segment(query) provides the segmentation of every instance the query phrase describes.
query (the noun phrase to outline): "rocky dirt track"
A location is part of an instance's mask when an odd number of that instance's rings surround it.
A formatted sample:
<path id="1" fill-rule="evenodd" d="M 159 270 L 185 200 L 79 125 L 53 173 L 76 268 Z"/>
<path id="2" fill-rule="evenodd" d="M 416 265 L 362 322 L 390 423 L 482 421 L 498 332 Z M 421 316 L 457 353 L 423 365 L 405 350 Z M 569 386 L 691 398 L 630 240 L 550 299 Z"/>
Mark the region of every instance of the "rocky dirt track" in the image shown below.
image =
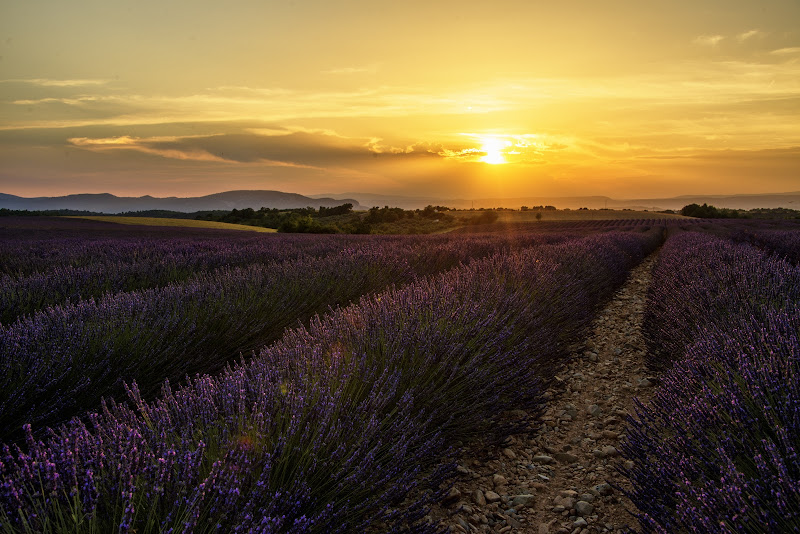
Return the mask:
<path id="1" fill-rule="evenodd" d="M 460 461 L 458 479 L 445 502 L 431 511 L 430 519 L 453 532 L 492 532 L 582 534 L 601 532 L 619 532 L 639 526 L 630 512 L 632 505 L 615 487 L 625 487 L 625 480 L 616 473 L 615 467 L 620 461 L 616 447 L 624 436 L 626 415 L 633 412 L 633 397 L 648 401 L 656 379 L 648 376 L 644 362 L 645 346 L 641 333 L 641 320 L 651 269 L 656 257 L 655 252 L 630 273 L 629 279 L 597 317 L 584 344 L 573 350 L 567 363 L 547 392 L 548 406 L 541 420 L 533 425 L 534 432 L 510 437 L 503 446 L 491 450 L 467 451 Z"/>

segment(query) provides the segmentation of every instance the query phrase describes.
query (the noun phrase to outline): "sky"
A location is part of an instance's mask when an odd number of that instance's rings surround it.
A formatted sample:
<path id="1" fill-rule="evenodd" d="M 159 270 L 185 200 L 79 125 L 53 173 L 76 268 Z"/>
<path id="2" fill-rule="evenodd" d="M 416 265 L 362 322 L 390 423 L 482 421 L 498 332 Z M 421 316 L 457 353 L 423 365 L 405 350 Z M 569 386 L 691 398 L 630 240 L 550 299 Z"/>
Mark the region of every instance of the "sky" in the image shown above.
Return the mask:
<path id="1" fill-rule="evenodd" d="M 343 0 L 207 1 L 203 0 L 0 0 L 0 192 L 24 197 L 106 192 L 126 196 L 196 196 L 237 189 L 266 189 L 308 194 L 357 192 L 461 198 L 607 195 L 616 198 L 651 198 L 693 194 L 775 193 L 800 190 L 800 0 L 547 1 Z"/>

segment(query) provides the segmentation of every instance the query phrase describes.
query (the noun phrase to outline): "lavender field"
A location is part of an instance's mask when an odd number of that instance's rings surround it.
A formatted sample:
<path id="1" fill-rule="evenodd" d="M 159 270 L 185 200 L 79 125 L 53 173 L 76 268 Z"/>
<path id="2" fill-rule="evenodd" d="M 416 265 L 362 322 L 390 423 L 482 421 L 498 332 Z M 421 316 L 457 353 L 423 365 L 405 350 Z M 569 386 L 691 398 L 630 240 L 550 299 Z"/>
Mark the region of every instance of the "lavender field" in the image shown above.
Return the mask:
<path id="1" fill-rule="evenodd" d="M 633 512 L 644 532 L 800 532 L 800 268 L 797 255 L 800 224 L 741 221 L 653 220 L 555 222 L 428 236 L 374 236 L 261 234 L 180 228 L 135 227 L 59 218 L 6 219 L 0 238 L 0 532 L 441 532 L 442 528 L 425 520 L 430 506 L 447 498 L 462 449 L 476 443 L 495 443 L 542 424 L 537 417 L 551 399 L 543 393 L 598 312 L 645 256 L 658 254 L 643 316 L 649 366 L 661 382 L 651 403 L 640 403 L 621 448 Z"/>

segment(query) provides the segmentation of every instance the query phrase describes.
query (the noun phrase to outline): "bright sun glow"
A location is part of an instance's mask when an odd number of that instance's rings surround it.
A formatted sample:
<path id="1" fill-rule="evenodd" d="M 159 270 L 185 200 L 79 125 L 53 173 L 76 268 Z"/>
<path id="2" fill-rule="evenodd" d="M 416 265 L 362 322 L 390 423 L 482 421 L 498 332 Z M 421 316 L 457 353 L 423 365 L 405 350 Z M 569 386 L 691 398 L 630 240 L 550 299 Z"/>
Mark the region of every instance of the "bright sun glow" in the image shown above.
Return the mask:
<path id="1" fill-rule="evenodd" d="M 502 151 L 513 144 L 509 141 L 493 137 L 488 137 L 483 139 L 482 150 L 487 154 L 481 158 L 481 161 L 490 164 L 503 164 L 507 163 Z"/>

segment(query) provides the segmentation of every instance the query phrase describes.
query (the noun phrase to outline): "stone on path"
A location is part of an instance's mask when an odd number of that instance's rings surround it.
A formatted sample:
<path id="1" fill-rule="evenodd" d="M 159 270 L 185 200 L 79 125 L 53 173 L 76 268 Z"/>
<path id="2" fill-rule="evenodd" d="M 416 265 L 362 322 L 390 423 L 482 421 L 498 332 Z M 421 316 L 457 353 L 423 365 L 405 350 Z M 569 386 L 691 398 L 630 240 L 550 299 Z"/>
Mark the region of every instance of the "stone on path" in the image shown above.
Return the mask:
<path id="1" fill-rule="evenodd" d="M 579 458 L 573 454 L 565 452 L 559 452 L 554 454 L 554 458 L 559 462 L 569 464 L 577 462 Z"/>
<path id="2" fill-rule="evenodd" d="M 583 517 L 591 515 L 594 509 L 593 505 L 591 503 L 584 501 L 578 501 L 574 507 L 575 511 L 578 515 Z"/>
<path id="3" fill-rule="evenodd" d="M 500 495 L 493 491 L 489 491 L 485 492 L 485 498 L 486 502 L 491 503 L 497 502 L 501 500 L 501 499 Z"/>

